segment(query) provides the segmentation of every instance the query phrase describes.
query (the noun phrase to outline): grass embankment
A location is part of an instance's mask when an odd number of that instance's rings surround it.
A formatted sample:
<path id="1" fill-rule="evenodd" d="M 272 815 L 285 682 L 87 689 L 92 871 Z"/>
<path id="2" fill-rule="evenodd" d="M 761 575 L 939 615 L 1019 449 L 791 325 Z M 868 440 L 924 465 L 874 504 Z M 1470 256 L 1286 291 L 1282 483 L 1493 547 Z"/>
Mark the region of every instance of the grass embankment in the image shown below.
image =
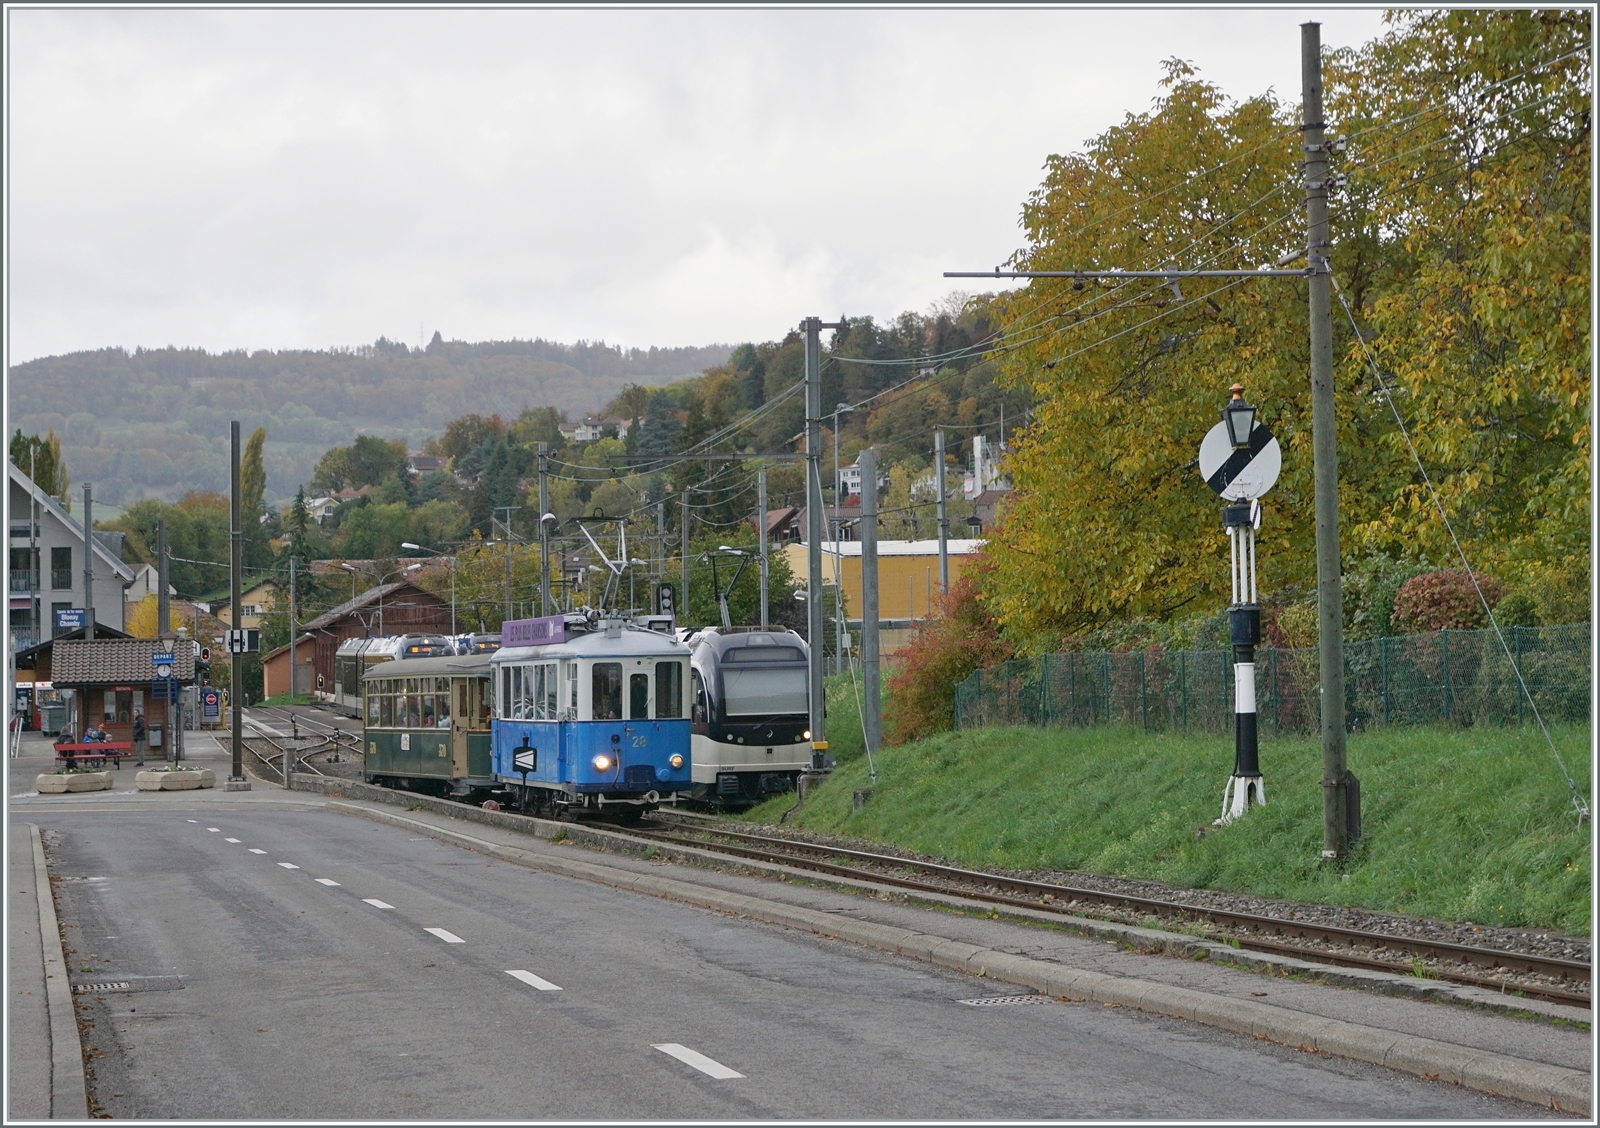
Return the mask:
<path id="1" fill-rule="evenodd" d="M 304 705 L 308 706 L 313 703 L 309 695 L 291 695 L 288 691 L 263 700 L 259 703 L 259 707 L 281 707 L 291 705 Z"/>
<path id="2" fill-rule="evenodd" d="M 841 766 L 787 822 L 813 831 L 876 840 L 973 866 L 1072 869 L 1160 880 L 1176 884 L 1502 925 L 1545 927 L 1585 936 L 1590 930 L 1590 834 L 1577 824 L 1567 788 L 1538 730 L 1411 728 L 1351 736 L 1347 761 L 1362 783 L 1364 836 L 1349 858 L 1335 865 L 1321 862 L 1320 746 L 1315 738 L 1271 739 L 1261 750 L 1268 804 L 1230 827 L 1211 830 L 1232 758 L 1231 737 L 1153 734 L 1119 729 L 1078 730 L 1003 728 L 947 733 L 877 754 L 875 794 L 862 810 L 852 811 L 852 791 L 870 785 L 848 682 L 829 691 L 830 748 Z M 1589 796 L 1589 726 L 1566 725 L 1551 732 L 1584 797 Z M 779 798 L 750 813 L 756 821 L 774 822 L 793 798 Z"/>

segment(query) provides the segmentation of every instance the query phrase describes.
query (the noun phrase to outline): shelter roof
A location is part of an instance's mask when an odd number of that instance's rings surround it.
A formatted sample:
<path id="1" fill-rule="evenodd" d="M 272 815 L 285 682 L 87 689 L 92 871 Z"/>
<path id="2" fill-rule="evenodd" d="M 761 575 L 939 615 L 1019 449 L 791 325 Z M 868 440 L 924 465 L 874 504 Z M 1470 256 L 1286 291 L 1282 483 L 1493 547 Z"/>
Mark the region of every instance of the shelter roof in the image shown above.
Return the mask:
<path id="1" fill-rule="evenodd" d="M 156 667 L 151 657 L 157 652 L 170 651 L 174 656 L 174 676 L 181 682 L 192 682 L 194 678 L 194 654 L 192 644 L 174 637 L 163 640 L 136 638 L 101 639 L 97 637 L 94 641 L 57 639 L 52 659 L 51 676 L 55 684 L 77 685 L 151 682 L 155 677 Z"/>

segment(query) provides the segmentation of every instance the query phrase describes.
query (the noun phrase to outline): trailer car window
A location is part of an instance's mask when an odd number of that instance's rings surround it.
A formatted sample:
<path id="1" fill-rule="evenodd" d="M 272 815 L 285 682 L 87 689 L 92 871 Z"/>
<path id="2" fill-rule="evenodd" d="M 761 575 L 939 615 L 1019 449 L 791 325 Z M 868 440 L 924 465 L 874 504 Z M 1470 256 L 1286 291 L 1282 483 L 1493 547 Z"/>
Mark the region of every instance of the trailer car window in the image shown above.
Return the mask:
<path id="1" fill-rule="evenodd" d="M 630 698 L 629 719 L 638 720 L 644 720 L 649 719 L 648 713 L 649 703 L 649 679 L 646 673 L 633 673 L 630 677 Z"/>

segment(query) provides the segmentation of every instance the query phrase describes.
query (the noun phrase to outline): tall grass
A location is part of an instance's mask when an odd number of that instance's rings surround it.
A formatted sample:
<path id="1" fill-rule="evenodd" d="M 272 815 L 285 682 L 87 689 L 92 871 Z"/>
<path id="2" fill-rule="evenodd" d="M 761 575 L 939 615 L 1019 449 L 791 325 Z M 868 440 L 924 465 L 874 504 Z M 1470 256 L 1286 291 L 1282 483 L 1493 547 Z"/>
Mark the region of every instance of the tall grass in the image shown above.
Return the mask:
<path id="1" fill-rule="evenodd" d="M 1587 936 L 1590 928 L 1590 827 L 1578 827 L 1567 788 L 1536 729 L 1403 728 L 1350 737 L 1348 763 L 1362 782 L 1364 835 L 1350 857 L 1338 863 L 1321 862 L 1320 749 L 1315 738 L 1275 740 L 1262 750 L 1268 804 L 1231 826 L 1212 830 L 1233 756 L 1229 737 L 1162 735 L 1118 729 L 988 728 L 941 734 L 878 754 L 875 793 L 862 810 L 852 811 L 852 790 L 868 785 L 865 757 L 846 754 L 846 718 L 830 687 L 830 744 L 841 766 L 789 821 L 790 825 L 879 841 L 977 866 L 1077 869 L 1200 887 L 1503 925 L 1545 927 Z M 1551 730 L 1568 766 L 1588 796 L 1590 729 L 1585 724 Z M 772 821 L 793 799 L 780 799 L 751 813 L 759 821 Z"/>

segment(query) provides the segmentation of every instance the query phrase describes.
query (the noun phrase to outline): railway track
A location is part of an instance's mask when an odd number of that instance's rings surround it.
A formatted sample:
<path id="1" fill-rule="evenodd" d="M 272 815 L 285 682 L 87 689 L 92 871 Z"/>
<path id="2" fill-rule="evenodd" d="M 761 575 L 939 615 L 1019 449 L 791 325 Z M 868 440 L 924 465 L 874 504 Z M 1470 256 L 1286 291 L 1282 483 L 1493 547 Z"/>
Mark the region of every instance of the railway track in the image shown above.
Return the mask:
<path id="1" fill-rule="evenodd" d="M 1369 931 L 1002 875 L 851 849 L 684 823 L 665 829 L 618 827 L 616 831 L 644 839 L 919 891 L 958 895 L 988 903 L 1070 915 L 1109 914 L 1143 924 L 1153 917 L 1166 924 L 1197 926 L 1209 937 L 1246 949 L 1284 955 L 1316 963 L 1417 975 L 1590 1008 L 1590 964 L 1540 955 Z"/>
<path id="2" fill-rule="evenodd" d="M 256 770 L 265 772 L 279 783 L 283 781 L 283 764 L 284 746 L 274 739 L 261 735 L 245 736 L 241 742 L 243 748 L 259 761 L 253 766 Z M 318 746 L 294 749 L 291 754 L 296 762 L 295 771 L 305 770 L 317 775 L 327 775 L 308 761 L 309 756 L 323 750 Z"/>

